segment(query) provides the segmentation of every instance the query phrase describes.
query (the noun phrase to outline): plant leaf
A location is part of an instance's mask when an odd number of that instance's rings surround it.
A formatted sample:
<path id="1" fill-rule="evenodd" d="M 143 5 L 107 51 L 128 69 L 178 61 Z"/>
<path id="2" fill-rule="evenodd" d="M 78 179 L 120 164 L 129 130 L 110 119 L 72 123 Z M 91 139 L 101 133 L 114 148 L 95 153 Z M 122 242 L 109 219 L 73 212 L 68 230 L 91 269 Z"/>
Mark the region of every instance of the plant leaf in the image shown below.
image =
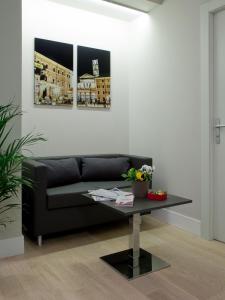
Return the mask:
<path id="1" fill-rule="evenodd" d="M 25 175 L 20 175 L 22 169 L 22 165 L 23 161 L 27 158 L 21 151 L 25 149 L 28 150 L 26 147 L 32 146 L 38 142 L 47 141 L 41 134 L 32 135 L 32 131 L 23 137 L 10 141 L 11 134 L 14 127 L 14 125 L 9 126 L 11 121 L 22 115 L 22 112 L 19 106 L 15 106 L 11 101 L 9 104 L 4 105 L 0 105 L 0 215 L 7 212 L 12 209 L 20 206 L 16 203 L 6 203 L 12 196 L 17 196 L 19 188 L 23 185 L 30 187 L 32 187 L 33 184 L 29 177 Z M 5 227 L 8 222 L 4 221 L 0 219 L 0 226 Z"/>

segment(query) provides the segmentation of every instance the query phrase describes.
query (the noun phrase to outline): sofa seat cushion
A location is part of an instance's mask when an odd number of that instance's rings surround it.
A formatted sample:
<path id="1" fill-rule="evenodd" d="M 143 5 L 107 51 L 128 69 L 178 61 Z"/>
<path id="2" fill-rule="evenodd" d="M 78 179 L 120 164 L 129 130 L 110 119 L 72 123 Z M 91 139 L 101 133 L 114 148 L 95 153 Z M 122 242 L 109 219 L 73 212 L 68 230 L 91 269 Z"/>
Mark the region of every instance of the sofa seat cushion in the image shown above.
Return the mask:
<path id="1" fill-rule="evenodd" d="M 129 187 L 132 183 L 125 181 L 119 181 L 95 182 L 80 182 L 68 185 L 57 187 L 47 189 L 47 201 L 48 209 L 54 209 L 61 208 L 74 207 L 92 205 L 96 204 L 93 199 L 81 195 L 85 193 L 89 190 L 101 188 L 110 189 L 116 187 L 120 188 L 125 187 Z"/>

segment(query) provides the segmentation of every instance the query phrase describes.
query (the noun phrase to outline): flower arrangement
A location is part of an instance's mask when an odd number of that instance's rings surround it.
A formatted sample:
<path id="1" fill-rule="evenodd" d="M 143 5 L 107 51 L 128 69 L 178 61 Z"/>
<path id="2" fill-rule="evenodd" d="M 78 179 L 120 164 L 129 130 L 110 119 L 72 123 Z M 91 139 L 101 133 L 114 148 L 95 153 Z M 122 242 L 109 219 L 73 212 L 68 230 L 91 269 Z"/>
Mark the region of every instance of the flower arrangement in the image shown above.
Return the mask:
<path id="1" fill-rule="evenodd" d="M 137 169 L 133 168 L 129 169 L 127 173 L 123 174 L 122 175 L 123 178 L 128 181 L 139 182 L 149 181 L 150 183 L 152 180 L 152 176 L 155 169 L 155 167 L 153 166 L 144 165 L 139 169 Z"/>

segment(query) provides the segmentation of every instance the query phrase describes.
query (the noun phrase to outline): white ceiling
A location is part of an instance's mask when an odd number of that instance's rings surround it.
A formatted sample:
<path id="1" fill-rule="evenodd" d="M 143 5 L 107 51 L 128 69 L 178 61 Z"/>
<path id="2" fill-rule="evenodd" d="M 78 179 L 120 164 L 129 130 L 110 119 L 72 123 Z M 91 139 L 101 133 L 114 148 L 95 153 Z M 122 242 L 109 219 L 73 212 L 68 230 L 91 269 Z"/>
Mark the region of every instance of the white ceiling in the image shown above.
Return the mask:
<path id="1" fill-rule="evenodd" d="M 119 19 L 125 21 L 132 21 L 144 13 L 135 10 L 124 7 L 100 0 L 49 0 L 47 1 L 55 2 L 61 4 L 71 6 L 80 9 L 95 13 L 101 14 L 106 16 Z M 152 0 L 155 1 L 161 1 L 159 0 Z M 138 0 L 131 0 L 133 1 L 137 1 Z M 155 5 L 154 3 L 153 6 Z"/>

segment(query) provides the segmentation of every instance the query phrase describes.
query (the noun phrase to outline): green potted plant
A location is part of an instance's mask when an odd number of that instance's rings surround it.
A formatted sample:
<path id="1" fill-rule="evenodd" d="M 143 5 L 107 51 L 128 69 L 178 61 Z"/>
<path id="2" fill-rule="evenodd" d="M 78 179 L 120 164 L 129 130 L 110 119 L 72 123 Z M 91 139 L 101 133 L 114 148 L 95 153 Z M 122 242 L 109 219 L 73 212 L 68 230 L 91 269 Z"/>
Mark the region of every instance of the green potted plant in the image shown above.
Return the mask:
<path id="1" fill-rule="evenodd" d="M 11 135 L 13 130 L 14 126 L 11 122 L 18 117 L 22 115 L 20 108 L 11 103 L 4 105 L 0 105 L 0 227 L 6 227 L 7 223 L 14 221 L 10 217 L 6 217 L 6 213 L 13 208 L 18 207 L 18 203 L 11 203 L 10 199 L 14 196 L 17 197 L 20 188 L 22 184 L 29 186 L 33 185 L 29 178 L 22 177 L 21 174 L 22 162 L 27 158 L 22 152 L 22 150 L 28 150 L 24 147 L 33 145 L 40 141 L 45 141 L 45 138 L 41 134 L 33 135 L 31 132 L 23 137 L 16 139 L 12 139 Z"/>
<path id="2" fill-rule="evenodd" d="M 139 169 L 137 169 L 133 168 L 129 169 L 127 173 L 123 174 L 122 175 L 123 178 L 128 181 L 132 181 L 132 191 L 135 197 L 140 198 L 145 198 L 147 195 L 149 187 L 149 185 L 152 180 L 152 176 L 155 169 L 155 167 L 153 166 L 144 165 Z"/>

